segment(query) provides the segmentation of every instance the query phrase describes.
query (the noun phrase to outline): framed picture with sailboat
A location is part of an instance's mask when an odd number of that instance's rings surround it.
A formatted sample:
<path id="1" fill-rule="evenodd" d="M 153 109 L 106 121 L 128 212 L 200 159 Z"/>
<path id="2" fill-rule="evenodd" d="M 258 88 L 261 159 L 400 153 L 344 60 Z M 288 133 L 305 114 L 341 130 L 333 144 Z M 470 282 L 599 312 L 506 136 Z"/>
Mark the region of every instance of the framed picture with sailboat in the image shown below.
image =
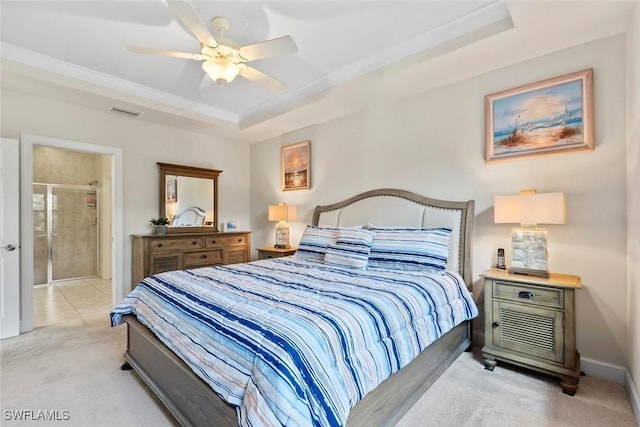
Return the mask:
<path id="1" fill-rule="evenodd" d="M 491 94 L 485 97 L 485 149 L 487 162 L 493 162 L 594 149 L 593 68 L 514 88 Z"/>
<path id="2" fill-rule="evenodd" d="M 306 189 L 310 189 L 311 179 L 311 168 L 310 159 L 311 155 L 310 146 L 309 140 L 281 147 L 281 175 L 282 191 Z"/>

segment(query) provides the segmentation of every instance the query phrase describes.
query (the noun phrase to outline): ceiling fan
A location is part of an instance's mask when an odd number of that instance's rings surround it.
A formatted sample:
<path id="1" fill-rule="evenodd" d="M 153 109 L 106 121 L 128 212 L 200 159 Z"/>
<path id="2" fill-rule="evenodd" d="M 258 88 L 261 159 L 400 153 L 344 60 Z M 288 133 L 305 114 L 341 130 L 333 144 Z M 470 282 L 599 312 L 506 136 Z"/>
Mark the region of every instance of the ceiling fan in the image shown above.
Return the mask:
<path id="1" fill-rule="evenodd" d="M 203 22 L 201 18 L 189 2 L 177 0 L 166 0 L 167 3 L 200 43 L 200 53 L 189 53 L 142 47 L 126 46 L 129 51 L 136 53 L 150 54 L 203 61 L 202 66 L 209 77 L 220 85 L 228 84 L 238 75 L 267 88 L 274 91 L 279 91 L 285 87 L 285 83 L 246 64 L 251 61 L 298 51 L 294 41 L 290 36 L 286 36 L 240 47 L 232 40 L 225 37 L 224 33 L 230 29 L 230 23 L 226 18 L 216 17 L 212 19 L 212 25 L 221 34 L 214 37 Z"/>

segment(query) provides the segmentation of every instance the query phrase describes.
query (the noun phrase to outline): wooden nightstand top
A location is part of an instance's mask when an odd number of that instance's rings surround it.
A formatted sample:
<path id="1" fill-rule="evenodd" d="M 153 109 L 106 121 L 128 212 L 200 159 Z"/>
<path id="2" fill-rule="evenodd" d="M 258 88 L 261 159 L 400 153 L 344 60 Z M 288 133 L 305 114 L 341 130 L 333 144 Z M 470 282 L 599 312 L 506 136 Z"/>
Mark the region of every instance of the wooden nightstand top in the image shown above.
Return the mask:
<path id="1" fill-rule="evenodd" d="M 550 278 L 545 278 L 533 276 L 517 274 L 512 274 L 505 270 L 497 269 L 492 269 L 484 272 L 479 276 L 490 279 L 505 280 L 537 285 L 552 286 L 567 288 L 580 289 L 582 285 L 580 276 L 556 273 L 550 273 Z"/>
<path id="2" fill-rule="evenodd" d="M 290 254 L 294 253 L 297 249 L 298 248 L 292 246 L 288 248 L 284 249 L 280 248 L 276 248 L 272 246 L 268 246 L 266 247 L 261 247 L 256 249 L 259 251 L 266 252 L 270 252 L 280 254 L 286 254 L 290 253 Z"/>
<path id="3" fill-rule="evenodd" d="M 289 256 L 295 254 L 297 247 L 290 247 L 285 249 L 277 248 L 271 246 L 263 247 L 257 248 L 258 254 L 258 258 L 262 260 L 263 259 L 277 258 Z"/>

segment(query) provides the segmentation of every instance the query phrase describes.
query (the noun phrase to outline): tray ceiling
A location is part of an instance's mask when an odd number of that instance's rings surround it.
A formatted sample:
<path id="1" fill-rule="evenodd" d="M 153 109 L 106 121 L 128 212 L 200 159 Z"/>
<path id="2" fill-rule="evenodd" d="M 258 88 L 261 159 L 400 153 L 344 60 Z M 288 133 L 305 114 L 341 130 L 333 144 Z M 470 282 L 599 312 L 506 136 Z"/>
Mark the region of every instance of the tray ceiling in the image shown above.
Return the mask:
<path id="1" fill-rule="evenodd" d="M 505 1 L 331 1 L 249 2 L 192 1 L 192 5 L 214 36 L 218 34 L 211 25 L 211 18 L 222 16 L 231 21 L 231 29 L 224 35 L 242 46 L 287 35 L 295 39 L 298 52 L 251 62 L 252 66 L 286 83 L 283 91 L 273 92 L 240 77 L 222 88 L 206 76 L 199 61 L 133 53 L 125 49 L 127 45 L 195 53 L 199 52 L 199 43 L 166 3 L 160 0 L 128 1 L 3 1 L 0 5 L 3 86 L 41 93 L 57 93 L 79 103 L 118 104 L 164 121 L 168 115 L 188 126 L 198 124 L 212 125 L 231 137 L 250 140 L 251 128 L 262 129 L 260 136 L 269 135 L 267 123 L 279 119 L 274 127 L 283 133 L 290 126 L 304 125 L 296 117 L 319 109 L 352 110 L 353 96 L 367 103 L 367 94 L 375 93 L 379 97 L 392 97 L 406 93 L 400 81 L 407 70 L 511 30 L 515 20 Z M 86 100 L 86 94 L 92 94 L 93 101 Z"/>

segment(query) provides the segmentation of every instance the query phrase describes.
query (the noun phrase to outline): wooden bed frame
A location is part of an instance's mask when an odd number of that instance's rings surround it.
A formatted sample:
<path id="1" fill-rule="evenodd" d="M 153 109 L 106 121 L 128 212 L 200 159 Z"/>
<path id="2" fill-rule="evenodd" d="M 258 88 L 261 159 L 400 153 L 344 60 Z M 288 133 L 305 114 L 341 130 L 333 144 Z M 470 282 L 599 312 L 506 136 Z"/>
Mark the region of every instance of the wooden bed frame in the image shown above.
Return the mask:
<path id="1" fill-rule="evenodd" d="M 132 315 L 123 316 L 128 328 L 127 350 L 124 354 L 126 362 L 121 369 L 133 369 L 165 405 L 182 426 L 196 426 L 236 427 L 238 423 L 236 410 L 224 401 L 182 361 Z M 365 215 L 376 218 L 371 223 L 378 225 L 430 226 L 430 213 L 437 211 L 436 217 L 450 212 L 454 227 L 460 227 L 451 235 L 459 238 L 458 245 L 453 245 L 456 249 L 458 258 L 457 267 L 469 288 L 472 284 L 471 271 L 471 241 L 474 213 L 474 201 L 456 202 L 432 199 L 403 190 L 389 189 L 379 189 L 360 194 L 339 203 L 315 208 L 312 223 L 316 225 L 357 225 L 349 222 L 359 221 L 361 217 L 352 213 L 362 209 Z M 409 364 L 386 380 L 368 394 L 351 410 L 347 422 L 347 427 L 393 426 L 451 364 L 460 354 L 471 347 L 470 322 L 465 322 L 449 332 L 428 347 Z M 401 223 L 382 223 L 380 218 L 386 215 Z M 400 209 L 405 217 L 398 219 L 398 204 L 406 204 L 407 208 Z M 389 213 L 380 208 L 380 204 L 390 204 Z M 371 209 L 375 210 L 376 215 L 369 215 Z"/>

